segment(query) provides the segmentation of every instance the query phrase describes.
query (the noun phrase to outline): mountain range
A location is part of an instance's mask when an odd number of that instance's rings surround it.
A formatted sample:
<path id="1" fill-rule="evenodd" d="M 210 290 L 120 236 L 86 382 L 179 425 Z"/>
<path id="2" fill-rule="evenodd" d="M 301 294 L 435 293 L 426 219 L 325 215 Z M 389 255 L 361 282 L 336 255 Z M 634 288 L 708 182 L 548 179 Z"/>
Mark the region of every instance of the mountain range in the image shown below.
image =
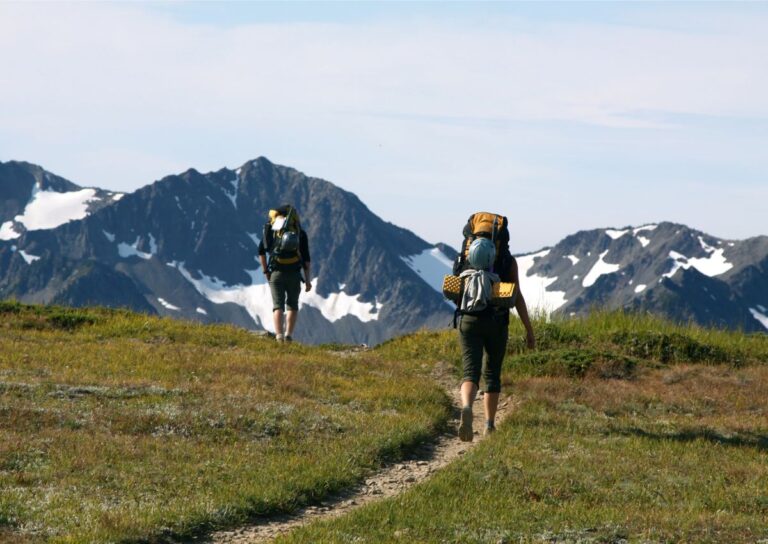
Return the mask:
<path id="1" fill-rule="evenodd" d="M 582 315 L 594 307 L 622 308 L 659 314 L 680 322 L 691 322 L 713 327 L 758 331 L 768 331 L 768 236 L 760 236 L 741 241 L 720 239 L 680 224 L 663 222 L 636 227 L 597 229 L 579 232 L 565 238 L 553 247 L 518 258 L 524 295 L 531 294 L 541 308 L 571 316 Z"/>
<path id="2" fill-rule="evenodd" d="M 272 329 L 270 291 L 258 263 L 257 249 L 269 209 L 289 202 L 296 206 L 310 241 L 314 290 L 301 296 L 302 311 L 295 338 L 306 343 L 376 343 L 416 329 L 448 327 L 454 309 L 440 294 L 442 275 L 449 273 L 456 250 L 446 243 L 433 244 L 376 216 L 353 193 L 261 157 L 239 167 L 204 174 L 192 169 L 160 180 L 128 194 L 81 187 L 32 164 L 12 161 L 0 164 L 0 296 L 24 302 L 78 306 L 103 305 L 207 322 L 226 322 L 256 330 Z M 617 229 L 595 229 L 570 235 L 551 248 L 518 257 L 522 290 L 531 309 L 577 316 L 596 306 L 621 307 L 664 314 L 674 319 L 750 331 L 768 331 L 768 236 L 739 241 L 720 239 L 672 222 Z M 464 218 L 457 219 L 456 244 L 460 242 Z"/>

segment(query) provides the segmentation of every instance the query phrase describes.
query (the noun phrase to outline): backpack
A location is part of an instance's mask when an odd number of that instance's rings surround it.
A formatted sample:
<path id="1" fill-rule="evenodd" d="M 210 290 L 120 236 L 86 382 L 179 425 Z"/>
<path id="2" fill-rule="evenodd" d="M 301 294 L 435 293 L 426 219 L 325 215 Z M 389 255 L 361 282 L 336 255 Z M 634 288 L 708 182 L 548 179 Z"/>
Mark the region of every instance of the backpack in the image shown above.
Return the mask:
<path id="1" fill-rule="evenodd" d="M 499 277 L 495 274 L 482 270 L 469 269 L 462 272 L 459 277 L 463 280 L 463 287 L 457 307 L 457 310 L 463 315 L 482 315 L 489 312 L 490 308 L 493 303 L 493 296 L 494 294 L 493 285 L 499 283 Z"/>
<path id="2" fill-rule="evenodd" d="M 460 250 L 453 267 L 453 274 L 458 275 L 469 268 L 468 261 L 469 248 L 473 241 L 479 237 L 489 238 L 494 244 L 496 249 L 496 258 L 490 271 L 501 276 L 502 280 L 506 280 L 510 263 L 511 254 L 509 250 L 509 242 L 510 238 L 507 217 L 487 212 L 477 212 L 470 216 L 462 231 L 464 238 Z"/>
<path id="3" fill-rule="evenodd" d="M 287 205 L 269 211 L 269 221 L 265 223 L 263 240 L 266 250 L 270 253 L 269 266 L 270 271 L 282 267 L 300 266 L 302 258 L 300 252 L 300 240 L 301 230 L 298 213 L 292 206 Z"/>
<path id="4" fill-rule="evenodd" d="M 500 315 L 506 323 L 509 318 L 509 308 L 513 307 L 517 297 L 517 286 L 511 280 L 509 272 L 512 258 L 509 248 L 508 218 L 497 214 L 485 212 L 478 212 L 470 216 L 462 231 L 464 239 L 453 266 L 453 275 L 444 276 L 443 287 L 443 295 L 457 305 L 452 326 L 456 328 L 459 315 Z M 468 261 L 469 249 L 473 241 L 480 237 L 484 237 L 493 241 L 496 251 L 496 257 L 490 272 L 476 271 L 471 268 Z"/>

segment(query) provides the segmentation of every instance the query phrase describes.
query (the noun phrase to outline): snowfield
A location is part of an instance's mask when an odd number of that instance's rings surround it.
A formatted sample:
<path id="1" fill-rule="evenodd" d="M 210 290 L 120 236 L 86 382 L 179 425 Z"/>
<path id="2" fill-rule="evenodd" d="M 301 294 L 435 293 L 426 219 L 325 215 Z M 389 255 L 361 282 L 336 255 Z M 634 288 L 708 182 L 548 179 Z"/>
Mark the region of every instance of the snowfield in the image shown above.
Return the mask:
<path id="1" fill-rule="evenodd" d="M 150 232 L 149 236 L 150 252 L 148 253 L 138 250 L 138 245 L 140 241 L 140 237 L 138 235 L 134 244 L 118 243 L 117 248 L 119 256 L 123 258 L 138 257 L 146 260 L 150 259 L 157 254 L 157 245 L 154 237 Z M 104 231 L 103 231 L 106 237 L 111 240 L 114 240 L 114 236 Z"/>
<path id="2" fill-rule="evenodd" d="M 453 264 L 451 260 L 437 248 L 431 248 L 425 250 L 421 253 L 400 258 L 432 288 L 436 291 L 442 294 L 443 277 L 452 273 Z"/>
<path id="3" fill-rule="evenodd" d="M 540 312 L 547 313 L 552 313 L 566 303 L 565 292 L 547 290 L 548 286 L 557 281 L 557 277 L 550 278 L 529 273 L 536 259 L 541 258 L 549 254 L 550 250 L 544 250 L 537 253 L 515 257 L 518 264 L 518 273 L 520 280 L 520 291 L 524 296 L 528 310 L 533 313 Z"/>
<path id="4" fill-rule="evenodd" d="M 749 311 L 758 322 L 760 322 L 763 327 L 768 331 L 768 316 L 764 313 L 759 312 L 756 308 L 750 308 Z M 765 308 L 762 309 L 765 310 Z M 758 306 L 761 307 L 763 306 Z"/>
<path id="5" fill-rule="evenodd" d="M 680 269 L 686 269 L 693 267 L 703 274 L 712 277 L 725 273 L 733 267 L 733 264 L 728 262 L 724 255 L 725 248 L 718 249 L 708 245 L 700 235 L 698 238 L 702 247 L 709 255 L 708 257 L 698 258 L 689 258 L 675 251 L 669 251 L 669 257 L 673 262 L 670 271 L 662 275 L 665 277 L 671 278 Z"/>
<path id="6" fill-rule="evenodd" d="M 609 250 L 607 250 L 600 254 L 597 262 L 593 266 L 588 273 L 583 279 L 582 283 L 583 287 L 589 287 L 593 285 L 601 275 L 613 273 L 619 270 L 620 265 L 616 264 L 609 264 L 604 261 L 605 256 L 608 254 Z"/>
<path id="7" fill-rule="evenodd" d="M 87 214 L 88 203 L 95 199 L 96 191 L 92 189 L 84 189 L 76 191 L 62 193 L 51 191 L 41 191 L 36 186 L 23 214 L 15 216 L 16 221 L 23 224 L 27 230 L 37 230 L 52 229 L 73 220 L 83 219 Z"/>
<path id="8" fill-rule="evenodd" d="M 252 283 L 248 285 L 237 284 L 229 286 L 219 279 L 201 274 L 201 279 L 194 279 L 183 263 L 172 262 L 167 265 L 177 269 L 181 274 L 203 296 L 214 304 L 233 303 L 243 307 L 258 325 L 273 332 L 272 300 L 268 283 L 262 273 L 257 270 L 245 271 L 252 277 Z M 380 302 L 369 303 L 360 301 L 358 295 L 349 295 L 343 292 L 331 293 L 325 298 L 313 290 L 308 293 L 302 292 L 299 301 L 300 310 L 303 305 L 317 308 L 328 321 L 335 322 L 349 314 L 364 322 L 377 320 L 382 306 Z M 313 285 L 318 281 L 314 278 Z"/>

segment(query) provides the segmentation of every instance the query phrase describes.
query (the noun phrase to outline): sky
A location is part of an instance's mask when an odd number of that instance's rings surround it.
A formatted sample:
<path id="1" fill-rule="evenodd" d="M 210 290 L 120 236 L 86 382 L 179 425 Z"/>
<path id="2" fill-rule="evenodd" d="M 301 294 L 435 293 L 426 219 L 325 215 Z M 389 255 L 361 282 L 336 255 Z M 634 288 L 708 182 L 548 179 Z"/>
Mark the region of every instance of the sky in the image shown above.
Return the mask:
<path id="1" fill-rule="evenodd" d="M 513 253 L 533 252 L 579 230 L 676 221 L 722 238 L 741 239 L 768 232 L 768 2 L 622 2 L 0 2 L 0 161 L 24 159 L 81 185 L 127 192 L 192 167 L 202 172 L 237 167 L 261 155 L 352 191 L 376 214 L 431 241 L 459 246 L 463 224 L 473 211 L 492 211 L 509 216 Z"/>

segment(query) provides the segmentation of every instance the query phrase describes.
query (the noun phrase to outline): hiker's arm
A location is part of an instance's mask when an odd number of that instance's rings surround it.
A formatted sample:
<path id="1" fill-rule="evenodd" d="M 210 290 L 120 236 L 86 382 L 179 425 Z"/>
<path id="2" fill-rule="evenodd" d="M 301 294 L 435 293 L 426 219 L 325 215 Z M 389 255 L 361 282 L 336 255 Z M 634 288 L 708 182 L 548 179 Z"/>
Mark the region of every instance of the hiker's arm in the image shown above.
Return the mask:
<path id="1" fill-rule="evenodd" d="M 302 258 L 305 282 L 305 289 L 308 293 L 312 289 L 311 278 L 311 259 L 309 249 L 307 234 L 302 229 L 300 236 L 300 254 Z"/>
<path id="2" fill-rule="evenodd" d="M 266 250 L 263 240 L 259 243 L 258 253 L 261 266 L 262 270 L 268 281 L 270 280 L 271 276 L 270 272 L 268 270 L 268 265 L 266 257 Z"/>
<path id="3" fill-rule="evenodd" d="M 311 276 L 311 266 L 310 262 L 305 261 L 303 265 L 304 274 L 305 282 L 305 289 L 308 293 L 312 289 Z"/>
<path id="4" fill-rule="evenodd" d="M 265 255 L 259 255 L 260 263 L 264 274 L 268 281 L 271 279 L 271 274 L 268 270 L 268 266 L 267 262 L 266 257 Z"/>
<path id="5" fill-rule="evenodd" d="M 512 281 L 516 284 L 518 291 L 517 297 L 515 301 L 515 308 L 526 330 L 526 343 L 529 349 L 535 348 L 535 337 L 528 313 L 527 305 L 520 287 L 520 282 L 516 260 L 512 258 L 510 266 L 510 274 Z"/>

